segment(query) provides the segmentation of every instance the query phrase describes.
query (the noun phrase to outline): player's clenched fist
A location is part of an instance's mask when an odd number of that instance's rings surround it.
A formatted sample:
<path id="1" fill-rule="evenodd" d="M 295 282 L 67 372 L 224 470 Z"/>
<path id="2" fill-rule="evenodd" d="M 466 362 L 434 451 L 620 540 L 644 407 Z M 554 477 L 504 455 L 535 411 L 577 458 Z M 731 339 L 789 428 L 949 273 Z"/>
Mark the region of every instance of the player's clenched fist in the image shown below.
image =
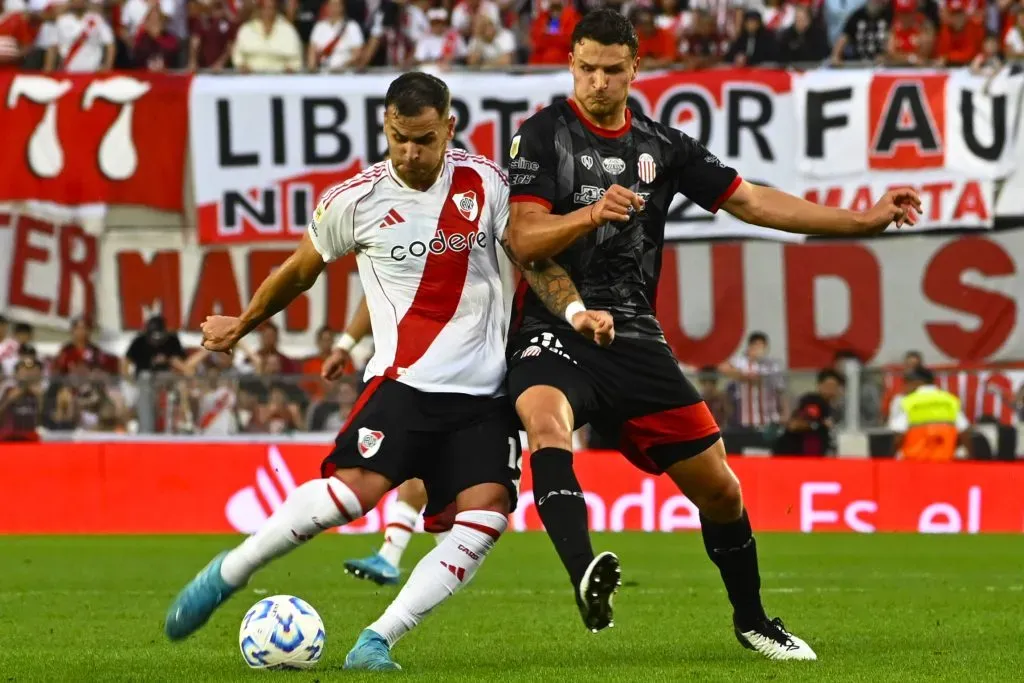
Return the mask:
<path id="1" fill-rule="evenodd" d="M 583 310 L 577 313 L 572 317 L 572 326 L 579 332 L 602 347 L 608 346 L 614 339 L 614 323 L 611 314 L 606 311 Z"/>
<path id="2" fill-rule="evenodd" d="M 633 192 L 619 185 L 612 185 L 598 202 L 591 206 L 590 219 L 593 226 L 597 227 L 609 221 L 620 222 L 628 221 L 632 212 L 639 212 L 643 206 L 643 199 Z"/>
<path id="3" fill-rule="evenodd" d="M 241 321 L 236 317 L 217 315 L 208 316 L 201 326 L 201 330 L 203 335 L 202 346 L 208 350 L 218 352 L 230 352 L 240 339 L 239 331 L 241 327 Z"/>

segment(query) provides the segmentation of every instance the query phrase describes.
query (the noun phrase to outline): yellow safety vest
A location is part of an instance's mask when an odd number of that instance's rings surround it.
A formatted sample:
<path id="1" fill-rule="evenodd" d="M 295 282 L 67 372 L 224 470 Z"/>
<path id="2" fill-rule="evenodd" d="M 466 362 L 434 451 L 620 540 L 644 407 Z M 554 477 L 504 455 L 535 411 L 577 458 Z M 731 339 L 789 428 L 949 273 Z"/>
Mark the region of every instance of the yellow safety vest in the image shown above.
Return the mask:
<path id="1" fill-rule="evenodd" d="M 900 402 L 909 424 L 902 447 L 904 459 L 920 461 L 949 461 L 954 459 L 958 440 L 957 418 L 960 412 L 960 401 L 954 394 L 930 386 L 926 391 L 917 390 L 904 397 Z"/>

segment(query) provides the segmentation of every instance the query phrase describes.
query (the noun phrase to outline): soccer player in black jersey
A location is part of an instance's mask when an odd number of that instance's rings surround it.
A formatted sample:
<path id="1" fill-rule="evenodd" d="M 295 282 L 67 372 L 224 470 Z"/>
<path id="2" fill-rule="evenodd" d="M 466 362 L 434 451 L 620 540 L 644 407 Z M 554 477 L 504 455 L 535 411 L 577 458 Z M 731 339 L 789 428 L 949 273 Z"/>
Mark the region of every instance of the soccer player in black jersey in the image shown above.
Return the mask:
<path id="1" fill-rule="evenodd" d="M 892 222 L 914 224 L 921 200 L 911 189 L 890 191 L 876 206 L 863 214 L 817 205 L 777 190 L 746 183 L 698 142 L 627 107 L 628 86 L 636 75 L 638 39 L 629 22 L 611 9 L 588 13 L 575 28 L 569 62 L 574 81 L 573 95 L 531 116 L 513 138 L 510 149 L 511 219 L 503 246 L 520 265 L 552 256 L 576 284 L 587 308 L 609 310 L 614 320 L 614 342 L 601 348 L 575 333 L 571 323 L 583 306 L 544 306 L 570 295 L 554 280 L 542 295 L 521 287 L 509 345 L 508 390 L 529 437 L 536 504 L 543 523 L 569 573 L 585 625 L 594 632 L 612 624 L 612 597 L 619 583 L 619 559 L 607 551 L 595 557 L 589 540 L 586 505 L 572 467 L 571 434 L 585 424 L 618 444 L 624 455 L 645 472 L 667 473 L 699 509 L 706 552 L 719 569 L 732 605 L 735 633 L 742 644 L 772 659 L 815 659 L 812 649 L 764 612 L 761 602 L 756 547 L 736 476 L 728 467 L 719 428 L 694 387 L 684 378 L 654 314 L 667 210 L 678 192 L 711 212 L 722 209 L 747 222 L 794 233 L 850 236 L 880 233 Z M 547 309 L 567 311 L 561 320 Z"/>

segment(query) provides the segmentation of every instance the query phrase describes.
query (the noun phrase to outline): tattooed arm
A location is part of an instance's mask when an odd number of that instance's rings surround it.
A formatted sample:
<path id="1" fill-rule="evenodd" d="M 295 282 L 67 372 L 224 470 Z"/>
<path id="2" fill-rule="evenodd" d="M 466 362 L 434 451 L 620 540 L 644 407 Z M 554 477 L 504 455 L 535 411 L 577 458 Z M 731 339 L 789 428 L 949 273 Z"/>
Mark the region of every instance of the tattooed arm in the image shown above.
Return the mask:
<path id="1" fill-rule="evenodd" d="M 508 237 L 501 239 L 501 245 L 509 259 L 521 272 L 523 277 L 538 298 L 552 314 L 559 318 L 566 318 L 576 330 L 602 346 L 610 344 L 614 337 L 614 327 L 611 315 L 605 311 L 594 311 L 586 310 L 579 291 L 567 272 L 550 257 L 525 264 L 519 263 L 509 245 Z M 576 302 L 575 311 L 569 316 L 570 306 Z"/>

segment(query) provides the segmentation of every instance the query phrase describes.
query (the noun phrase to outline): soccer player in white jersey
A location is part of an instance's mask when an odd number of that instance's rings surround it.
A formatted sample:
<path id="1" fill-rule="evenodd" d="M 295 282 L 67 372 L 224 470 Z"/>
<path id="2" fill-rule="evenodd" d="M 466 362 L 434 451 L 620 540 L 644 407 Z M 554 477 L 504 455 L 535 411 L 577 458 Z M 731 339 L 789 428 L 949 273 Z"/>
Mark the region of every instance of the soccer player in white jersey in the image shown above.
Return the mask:
<path id="1" fill-rule="evenodd" d="M 190 635 L 261 567 L 327 529 L 359 519 L 393 487 L 410 478 L 422 478 L 428 493 L 428 513 L 456 507 L 452 528 L 447 537 L 419 561 L 402 590 L 379 619 L 362 632 L 346 659 L 346 668 L 384 670 L 401 668 L 391 659 L 390 648 L 430 612 L 469 581 L 504 530 L 516 500 L 521 457 L 516 423 L 503 388 L 507 326 L 511 305 L 512 271 L 502 278 L 500 242 L 508 219 L 508 181 L 491 161 L 447 148 L 455 130 L 447 86 L 433 75 L 407 72 L 391 83 L 385 98 L 385 126 L 390 158 L 325 193 L 296 252 L 260 286 L 242 317 L 210 316 L 203 325 L 204 348 L 225 352 L 314 283 L 326 264 L 354 250 L 371 317 L 376 349 L 366 371 L 368 384 L 322 465 L 322 477 L 299 485 L 262 528 L 237 547 L 216 556 L 178 595 L 166 615 L 165 632 L 173 641 Z M 575 287 L 558 267 L 546 260 L 523 275 L 578 330 L 599 342 L 611 340 L 610 314 L 583 310 Z"/>

